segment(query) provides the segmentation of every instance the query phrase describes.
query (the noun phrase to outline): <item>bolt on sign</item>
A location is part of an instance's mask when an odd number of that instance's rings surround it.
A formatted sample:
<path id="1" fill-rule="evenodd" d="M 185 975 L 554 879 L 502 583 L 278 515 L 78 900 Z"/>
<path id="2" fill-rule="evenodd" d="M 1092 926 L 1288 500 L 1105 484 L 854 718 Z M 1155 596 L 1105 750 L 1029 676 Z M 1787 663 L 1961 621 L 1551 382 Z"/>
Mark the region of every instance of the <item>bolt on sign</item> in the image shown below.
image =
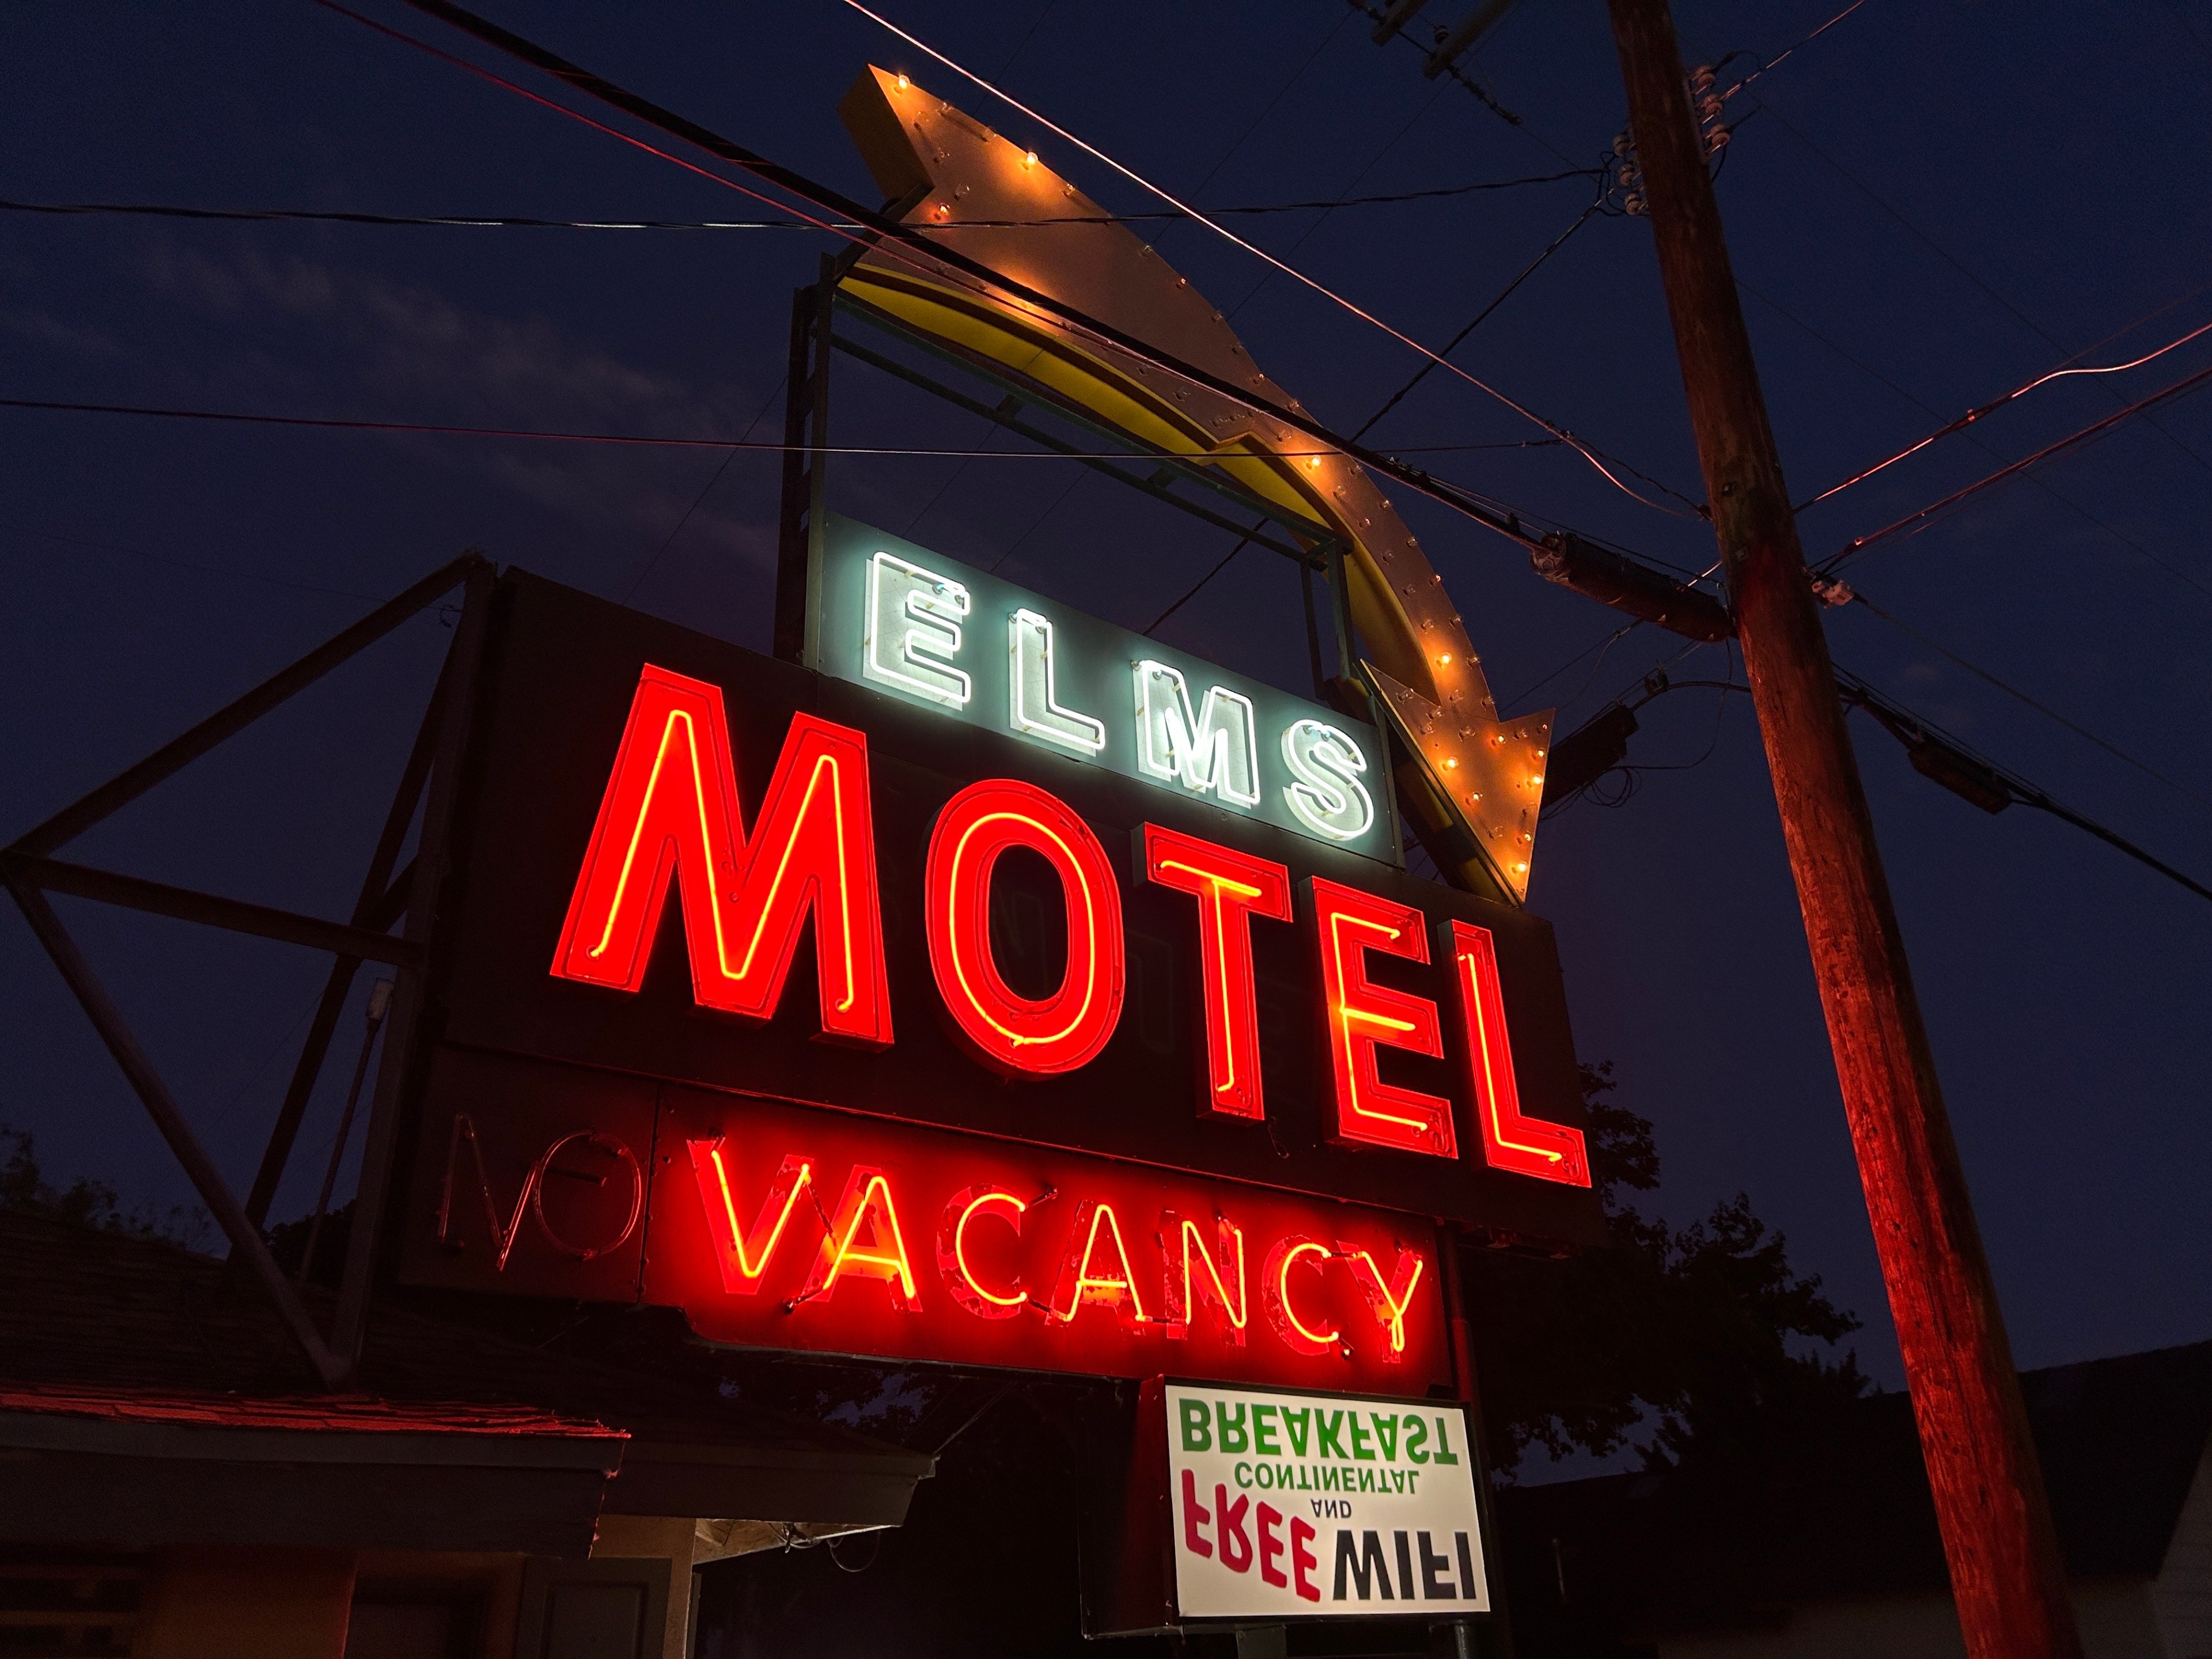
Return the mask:
<path id="1" fill-rule="evenodd" d="M 751 1346 L 1132 1377 L 1176 1375 L 1415 1399 L 1449 1380 L 1435 1221 L 1547 1249 L 1598 1237 L 1557 956 L 1540 919 L 1411 878 L 1396 862 L 1375 732 L 985 578 L 921 549 L 848 525 L 850 556 L 816 602 L 817 672 L 514 572 L 500 582 L 439 926 L 404 1210 L 403 1277 L 429 1286 L 678 1307 L 703 1338 Z"/>

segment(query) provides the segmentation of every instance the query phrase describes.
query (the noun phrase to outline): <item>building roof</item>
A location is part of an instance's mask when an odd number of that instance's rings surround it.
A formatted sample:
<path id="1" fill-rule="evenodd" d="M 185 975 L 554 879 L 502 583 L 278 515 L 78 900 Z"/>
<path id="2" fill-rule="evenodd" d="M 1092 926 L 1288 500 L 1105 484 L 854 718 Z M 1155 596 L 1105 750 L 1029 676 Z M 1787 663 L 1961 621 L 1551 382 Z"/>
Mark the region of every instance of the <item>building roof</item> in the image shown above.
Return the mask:
<path id="1" fill-rule="evenodd" d="M 1871 1395 L 1826 1432 L 1771 1446 L 1726 1474 L 1686 1469 L 1504 1490 L 1498 1506 L 1518 1631 L 1526 1621 L 1539 1627 L 1529 1653 L 1604 1651 L 1567 1638 L 1569 1628 L 1655 1632 L 1754 1626 L 1776 1621 L 1788 1606 L 1832 1597 L 1947 1592 L 1948 1571 L 1907 1396 Z M 2212 1341 L 2022 1373 L 2021 1382 L 2063 1557 L 2075 1579 L 2149 1577 L 2159 1571 L 2212 1431 Z"/>
<path id="2" fill-rule="evenodd" d="M 86 1228 L 34 1212 L 0 1213 L 0 1444 L 35 1447 L 58 1458 L 114 1453 L 157 1460 L 222 1458 L 239 1465 L 339 1462 L 562 1471 L 563 1504 L 587 1501 L 582 1540 L 600 1510 L 849 1524 L 896 1524 L 933 1461 L 833 1425 L 803 1423 L 720 1397 L 711 1385 L 547 1352 L 463 1316 L 440 1318 L 386 1304 L 372 1310 L 357 1392 L 325 1393 L 257 1284 L 219 1261 L 169 1243 Z M 312 1284 L 301 1292 L 312 1315 L 327 1328 L 332 1297 Z"/>

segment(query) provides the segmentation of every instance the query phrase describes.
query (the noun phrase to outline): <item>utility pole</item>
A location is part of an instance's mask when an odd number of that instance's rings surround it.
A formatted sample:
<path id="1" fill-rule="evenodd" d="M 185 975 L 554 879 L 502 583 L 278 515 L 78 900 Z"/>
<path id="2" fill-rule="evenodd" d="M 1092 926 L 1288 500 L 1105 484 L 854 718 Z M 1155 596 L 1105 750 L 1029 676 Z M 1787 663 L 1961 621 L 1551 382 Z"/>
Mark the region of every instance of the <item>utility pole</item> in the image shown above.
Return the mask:
<path id="1" fill-rule="evenodd" d="M 1997 1302 L 1940 1089 L 1756 372 L 1667 0 L 1609 0 L 1612 24 L 1692 425 L 1863 1187 L 1898 1334 L 1966 1650 L 1976 1659 L 2078 1659 L 2081 1650 L 2041 1474 Z"/>

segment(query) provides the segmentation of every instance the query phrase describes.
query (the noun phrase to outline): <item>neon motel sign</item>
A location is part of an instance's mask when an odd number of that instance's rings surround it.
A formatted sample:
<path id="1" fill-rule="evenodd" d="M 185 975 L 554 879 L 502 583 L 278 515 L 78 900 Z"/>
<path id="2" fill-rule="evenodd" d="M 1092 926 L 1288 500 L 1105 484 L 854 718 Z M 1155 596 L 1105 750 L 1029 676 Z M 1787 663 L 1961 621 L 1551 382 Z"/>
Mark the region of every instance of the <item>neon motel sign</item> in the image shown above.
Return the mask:
<path id="1" fill-rule="evenodd" d="M 818 1037 L 878 1049 L 896 1041 L 885 957 L 866 733 L 804 713 L 793 716 L 749 830 L 738 792 L 721 689 L 648 664 L 641 673 L 550 966 L 556 976 L 633 994 L 643 986 L 653 941 L 674 889 L 696 1004 L 744 1020 L 765 1022 L 781 1002 L 804 929 L 814 930 Z M 921 911 L 930 966 L 942 1007 L 975 1060 L 1010 1079 L 1071 1073 L 1097 1057 L 1121 1019 L 1127 982 L 1116 863 L 1082 817 L 1042 787 L 1005 777 L 970 783 L 942 806 L 929 836 Z M 1443 1158 L 1460 1157 L 1451 1099 L 1384 1079 L 1379 1056 L 1392 1048 L 1442 1060 L 1445 1008 L 1378 981 L 1370 966 L 1376 956 L 1427 963 L 1434 947 L 1452 961 L 1465 1086 L 1489 1165 L 1535 1179 L 1586 1187 L 1590 1178 L 1581 1132 L 1522 1114 L 1491 930 L 1454 918 L 1431 930 L 1413 906 L 1314 876 L 1305 882 L 1318 970 L 1310 1010 L 1328 1034 L 1335 1140 Z M 1252 952 L 1254 927 L 1292 920 L 1291 874 L 1285 865 L 1148 823 L 1138 848 L 1143 879 L 1189 896 L 1200 955 L 1207 1072 L 1200 1109 L 1232 1117 L 1266 1117 Z M 996 964 L 989 908 L 994 866 L 1015 848 L 1042 858 L 1061 885 L 1067 945 L 1060 984 L 1043 997 L 1024 996 Z"/>
<path id="2" fill-rule="evenodd" d="M 462 894 L 415 1152 L 419 1217 L 403 1272 L 418 1284 L 676 1306 L 704 1338 L 753 1346 L 1139 1377 L 1168 1373 L 1414 1395 L 1449 1375 L 1431 1216 L 1510 1212 L 1541 1236 L 1571 1236 L 1590 1182 L 1582 1132 L 1524 1111 L 1500 954 L 1540 974 L 1531 923 L 1499 907 L 1438 899 L 1397 869 L 1372 730 L 1191 659 L 1140 654 L 1101 624 L 908 547 L 861 544 L 814 611 L 816 674 L 518 575 L 488 678 L 483 763 L 459 859 Z M 1008 957 L 1008 887 L 1048 915 L 1050 948 Z M 1552 1098 L 1563 1029 L 1538 1046 Z"/>

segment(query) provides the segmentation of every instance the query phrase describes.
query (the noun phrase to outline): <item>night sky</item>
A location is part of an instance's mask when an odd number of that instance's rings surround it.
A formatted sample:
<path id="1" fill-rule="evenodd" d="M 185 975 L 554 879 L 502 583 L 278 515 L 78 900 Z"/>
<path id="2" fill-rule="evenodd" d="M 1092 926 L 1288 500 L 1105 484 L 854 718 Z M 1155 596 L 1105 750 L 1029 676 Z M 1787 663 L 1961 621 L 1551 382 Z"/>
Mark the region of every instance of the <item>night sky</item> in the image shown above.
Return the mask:
<path id="1" fill-rule="evenodd" d="M 2189 0 L 2080 8 L 1872 0 L 1739 94 L 1719 193 L 1785 465 L 1802 499 L 2066 359 L 2123 362 L 2212 320 L 2212 203 L 2200 167 L 2212 94 L 2212 12 Z M 0 837 L 17 835 L 465 547 L 765 650 L 778 494 L 775 454 L 374 434 L 0 410 Z M 791 292 L 837 244 L 819 233 L 248 224 L 0 212 L 0 396 L 583 432 L 777 439 Z M 2065 825 L 2020 806 L 1992 818 L 1917 775 L 1890 737 L 1851 722 L 1956 1130 L 2021 1364 L 2034 1366 L 2203 1338 L 2212 1330 L 2211 1127 L 2201 1048 L 2212 905 Z M 1679 690 L 1642 711 L 1633 799 L 1546 819 L 1530 902 L 1557 923 L 1579 1047 L 1656 1125 L 1667 1175 L 1656 1206 L 1680 1224 L 1740 1189 L 1862 1317 L 1861 1358 L 1887 1384 L 1900 1373 L 1748 700 Z M 0 14 L 0 193 L 13 200 L 689 222 L 763 217 L 761 206 L 301 0 L 168 9 L 87 3 Z M 1850 566 L 1850 580 L 1924 641 L 1858 607 L 1826 613 L 1838 660 L 2064 801 L 2209 881 L 2212 574 L 2197 508 L 2212 491 L 2212 398 L 2172 404 Z M 1603 8 L 1522 4 L 1471 61 L 1516 127 L 1335 1 L 897 2 L 896 21 L 1168 189 L 1209 208 L 1336 199 L 1546 174 L 1594 164 L 1624 123 Z M 348 910 L 451 626 L 431 614 L 70 849 L 68 857 L 337 917 Z M 834 105 L 865 64 L 903 69 L 1123 212 L 1158 204 L 833 0 L 774 6 L 489 4 L 495 18 L 752 148 L 872 201 Z M 834 507 L 1138 629 L 1227 550 L 1230 538 L 1058 461 L 853 459 L 832 464 Z M 1702 492 L 1645 222 L 1597 216 L 1468 339 L 1455 362 L 1692 500 Z M 248 1183 L 324 972 L 317 954 L 58 900 L 239 1191 Z M 1420 339 L 1447 339 L 1584 210 L 1594 185 L 1583 179 L 1228 222 Z M 14 908 L 0 910 L 0 1119 L 33 1132 L 50 1174 L 107 1180 L 134 1200 L 189 1202 L 191 1191 Z M 1515 545 L 1398 490 L 1511 713 L 1559 704 L 1571 730 L 1686 643 L 1625 619 L 1534 578 Z M 1706 526 L 1635 501 L 1474 386 L 1434 374 L 1370 436 L 1478 490 L 1695 573 L 1716 557 Z M 1188 222 L 1145 232 L 1233 321 L 1260 364 L 1340 431 L 1357 428 L 1419 363 L 1406 349 Z M 1815 557 L 2211 362 L 2212 335 L 2126 374 L 2064 380 L 1802 517 Z M 1249 550 L 1162 630 L 1169 642 L 1304 690 L 1305 648 L 1290 567 Z M 841 362 L 836 434 L 844 443 L 1005 448 L 981 422 Z M 1842 0 L 1681 7 L 1692 62 L 1739 50 L 1723 85 L 1817 28 Z M 311 1205 L 360 1026 L 349 1014 L 275 1216 Z M 2164 774 L 2163 782 L 1975 677 L 1949 651 Z M 362 0 L 380 19 L 489 64 L 459 37 L 386 0 Z M 1712 647 L 1669 671 L 1712 681 L 1738 672 Z"/>

